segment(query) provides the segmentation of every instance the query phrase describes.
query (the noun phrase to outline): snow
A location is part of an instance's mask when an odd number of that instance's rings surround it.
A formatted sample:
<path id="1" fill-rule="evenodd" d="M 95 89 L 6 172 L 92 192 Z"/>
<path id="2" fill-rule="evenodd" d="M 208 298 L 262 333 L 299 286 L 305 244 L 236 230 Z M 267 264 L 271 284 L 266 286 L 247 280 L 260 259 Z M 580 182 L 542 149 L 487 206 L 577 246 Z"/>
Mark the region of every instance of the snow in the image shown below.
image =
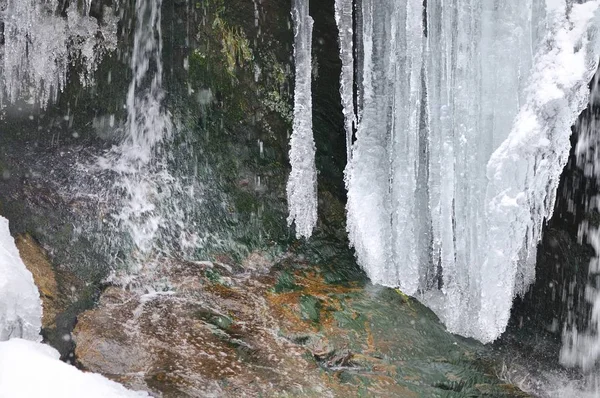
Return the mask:
<path id="1" fill-rule="evenodd" d="M 40 331 L 41 327 L 42 306 L 38 290 L 35 285 L 32 274 L 27 269 L 21 259 L 17 248 L 10 234 L 8 220 L 0 216 L 0 342 L 14 337 L 23 338 L 35 341 L 41 341 Z"/>
<path id="2" fill-rule="evenodd" d="M 598 65 L 597 0 L 576 4 L 562 0 L 536 0 L 497 2 L 490 0 L 456 0 L 450 8 L 442 2 L 428 2 L 426 11 L 421 0 L 385 1 L 363 0 L 357 20 L 359 93 L 360 115 L 355 141 L 346 171 L 348 233 L 359 262 L 373 282 L 402 289 L 406 293 L 418 297 L 438 314 L 450 331 L 486 342 L 495 340 L 505 329 L 514 297 L 525 292 L 534 279 L 536 248 L 544 221 L 552 215 L 558 181 L 569 152 L 570 127 L 587 102 L 587 85 Z"/>
<path id="3" fill-rule="evenodd" d="M 124 398 L 149 397 L 148 393 L 129 391 L 124 387 L 97 374 L 83 372 L 72 366 L 60 361 L 58 352 L 51 347 L 40 343 L 19 339 L 11 339 L 10 341 L 0 342 L 0 398 L 30 398 L 34 397 L 61 398 Z"/>
<path id="4" fill-rule="evenodd" d="M 294 22 L 295 91 L 294 98 L 294 112 L 293 131 L 290 140 L 290 149 L 289 156 L 292 169 L 287 184 L 287 196 L 289 212 L 288 221 L 289 226 L 295 222 L 297 237 L 310 237 L 317 221 L 317 174 L 315 160 L 315 154 L 316 150 L 313 138 L 312 109 L 312 38 L 313 20 L 309 14 L 309 0 L 294 0 L 292 14 Z"/>

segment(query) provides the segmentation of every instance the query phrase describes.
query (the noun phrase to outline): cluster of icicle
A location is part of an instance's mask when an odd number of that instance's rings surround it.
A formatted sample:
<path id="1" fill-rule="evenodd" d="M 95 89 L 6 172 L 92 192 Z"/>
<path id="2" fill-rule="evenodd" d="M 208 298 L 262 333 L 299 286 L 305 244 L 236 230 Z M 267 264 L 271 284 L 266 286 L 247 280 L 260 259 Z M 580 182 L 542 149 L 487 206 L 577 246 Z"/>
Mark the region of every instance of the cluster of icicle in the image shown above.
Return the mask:
<path id="1" fill-rule="evenodd" d="M 464 0 L 424 2 L 420 0 L 335 0 L 342 63 L 341 94 L 346 124 L 349 160 L 346 171 L 348 233 L 359 262 L 375 284 L 397 287 L 423 301 L 437 313 L 450 331 L 486 342 L 495 340 L 506 328 L 514 297 L 525 292 L 535 277 L 536 248 L 544 222 L 552 215 L 557 186 L 570 149 L 571 126 L 588 101 L 588 83 L 597 69 L 600 50 L 598 0 L 576 4 L 571 0 L 506 0 L 499 6 L 494 0 Z M 308 0 L 296 0 L 294 7 L 296 40 L 296 102 L 291 154 L 292 173 L 287 187 L 291 222 L 295 219 L 298 236 L 310 236 L 316 221 L 314 145 L 310 124 L 310 57 Z"/>
<path id="2" fill-rule="evenodd" d="M 56 0 L 6 0 L 0 3 L 0 18 L 4 28 L 3 36 L 4 44 L 0 46 L 0 103 L 7 101 L 13 103 L 20 99 L 46 107 L 49 101 L 56 101 L 57 94 L 65 88 L 70 63 L 76 60 L 81 63 L 80 79 L 83 84 L 90 84 L 99 61 L 104 54 L 115 49 L 117 40 L 117 19 L 112 10 L 106 7 L 101 21 L 90 16 L 91 1 L 87 0 L 81 10 L 77 8 L 77 2 L 73 1 L 64 11 L 60 9 L 63 2 Z"/>

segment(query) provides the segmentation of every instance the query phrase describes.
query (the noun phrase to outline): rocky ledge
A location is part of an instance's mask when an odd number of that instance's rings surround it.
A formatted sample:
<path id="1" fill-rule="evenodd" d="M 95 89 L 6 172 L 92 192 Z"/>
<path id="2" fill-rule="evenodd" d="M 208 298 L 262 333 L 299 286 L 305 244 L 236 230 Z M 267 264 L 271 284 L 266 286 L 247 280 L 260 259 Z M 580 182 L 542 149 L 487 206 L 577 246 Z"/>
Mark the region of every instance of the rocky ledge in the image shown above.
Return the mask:
<path id="1" fill-rule="evenodd" d="M 450 335 L 429 310 L 395 290 L 373 286 L 363 281 L 341 281 L 324 268 L 312 266 L 289 253 L 275 260 L 255 252 L 239 266 L 224 262 L 189 262 L 165 260 L 154 270 L 166 281 L 162 290 L 125 289 L 113 286 L 105 290 L 96 308 L 80 314 L 74 333 L 77 362 L 85 369 L 103 374 L 133 389 L 145 390 L 162 397 L 314 396 L 321 397 L 375 396 L 380 397 L 427 397 L 468 396 L 520 397 L 527 395 L 498 379 L 493 361 L 483 359 L 483 345 Z"/>

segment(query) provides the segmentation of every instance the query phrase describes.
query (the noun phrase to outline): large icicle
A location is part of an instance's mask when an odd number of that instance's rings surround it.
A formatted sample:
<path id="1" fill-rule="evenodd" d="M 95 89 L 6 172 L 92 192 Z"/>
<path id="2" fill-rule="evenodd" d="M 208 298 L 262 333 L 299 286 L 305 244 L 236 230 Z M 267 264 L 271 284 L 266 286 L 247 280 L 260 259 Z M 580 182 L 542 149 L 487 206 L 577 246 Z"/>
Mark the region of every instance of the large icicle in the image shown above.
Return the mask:
<path id="1" fill-rule="evenodd" d="M 347 155 L 347 159 L 351 160 L 351 150 L 353 139 L 353 131 L 356 120 L 356 116 L 354 104 L 354 76 L 353 15 L 353 0 L 335 0 L 335 18 L 339 33 L 340 57 L 342 63 L 342 67 L 340 81 L 340 92 L 345 122 Z"/>
<path id="2" fill-rule="evenodd" d="M 488 331 L 482 329 L 476 320 L 482 307 L 481 292 L 489 288 L 482 284 L 481 267 L 487 256 L 487 230 L 491 227 L 485 213 L 485 199 L 487 184 L 486 165 L 493 152 L 508 135 L 520 105 L 524 100 L 524 90 L 534 56 L 532 50 L 537 41 L 536 29 L 543 16 L 541 12 L 541 1 L 505 2 L 500 8 L 495 1 L 459 0 L 456 13 L 441 3 L 431 4 L 427 9 L 429 22 L 427 79 L 428 85 L 427 101 L 429 116 L 429 181 L 432 234 L 432 265 L 440 290 L 425 287 L 424 301 L 434 309 L 451 331 L 489 341 Z M 497 271 L 500 275 L 508 264 L 504 264 Z M 497 336 L 501 332 L 494 329 L 493 334 Z"/>
<path id="3" fill-rule="evenodd" d="M 289 155 L 292 168 L 287 185 L 287 195 L 289 211 L 288 222 L 290 226 L 295 220 L 296 228 L 296 236 L 301 237 L 310 237 L 317 221 L 317 177 L 315 161 L 315 147 L 312 128 L 312 92 L 311 88 L 312 66 L 312 37 L 313 21 L 309 14 L 309 0 L 295 0 L 292 13 L 294 24 L 294 53 L 296 66 L 293 131 L 290 141 L 291 148 Z"/>
<path id="4" fill-rule="evenodd" d="M 362 36 L 362 98 L 361 119 L 357 129 L 356 140 L 352 152 L 352 157 L 346 168 L 346 184 L 348 191 L 347 214 L 347 228 L 350 240 L 355 248 L 359 261 L 369 275 L 373 282 L 383 284 L 397 284 L 397 276 L 390 247 L 391 235 L 389 189 L 389 154 L 388 150 L 390 119 L 388 110 L 391 105 L 392 93 L 390 70 L 390 39 L 383 34 L 391 29 L 393 5 L 389 1 L 363 0 L 361 8 Z"/>
<path id="5" fill-rule="evenodd" d="M 527 0 L 523 1 L 461 0 L 426 2 L 426 9 L 422 0 L 385 1 L 363 0 L 359 3 L 360 52 L 358 56 L 360 119 L 346 174 L 348 193 L 348 233 L 360 263 L 374 282 L 400 288 L 406 293 L 419 297 L 439 315 L 450 331 L 491 342 L 505 330 L 514 296 L 525 291 L 534 278 L 535 251 L 543 222 L 551 215 L 558 179 L 568 153 L 570 126 L 582 105 L 587 83 L 596 65 L 596 37 L 590 29 L 598 25 L 592 16 L 597 1 L 579 4 L 562 0 Z"/>

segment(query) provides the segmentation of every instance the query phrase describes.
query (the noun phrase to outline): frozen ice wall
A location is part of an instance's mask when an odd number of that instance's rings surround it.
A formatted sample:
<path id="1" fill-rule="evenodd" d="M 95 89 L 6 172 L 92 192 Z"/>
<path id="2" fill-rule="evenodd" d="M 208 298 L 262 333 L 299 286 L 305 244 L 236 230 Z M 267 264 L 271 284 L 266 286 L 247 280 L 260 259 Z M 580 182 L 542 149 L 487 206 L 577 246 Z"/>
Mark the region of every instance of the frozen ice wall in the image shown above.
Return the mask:
<path id="1" fill-rule="evenodd" d="M 8 220 L 0 217 L 0 342 L 13 338 L 22 338 L 34 341 L 41 341 L 40 332 L 41 328 L 42 306 L 38 290 L 34 283 L 33 277 L 22 261 L 9 230 Z"/>
<path id="2" fill-rule="evenodd" d="M 489 342 L 495 339 L 505 330 L 514 296 L 525 291 L 534 278 L 535 252 L 544 220 L 551 216 L 558 181 L 569 152 L 570 127 L 587 102 L 587 84 L 598 66 L 597 1 L 578 4 L 561 0 L 528 0 L 522 1 L 464 0 L 427 2 L 426 9 L 422 0 L 385 1 L 365 0 L 359 1 L 359 70 L 360 118 L 346 177 L 348 192 L 348 232 L 360 263 L 375 283 L 402 288 L 405 293 L 419 297 L 439 315 L 450 331 Z M 340 42 L 344 43 L 345 29 L 341 29 Z"/>

